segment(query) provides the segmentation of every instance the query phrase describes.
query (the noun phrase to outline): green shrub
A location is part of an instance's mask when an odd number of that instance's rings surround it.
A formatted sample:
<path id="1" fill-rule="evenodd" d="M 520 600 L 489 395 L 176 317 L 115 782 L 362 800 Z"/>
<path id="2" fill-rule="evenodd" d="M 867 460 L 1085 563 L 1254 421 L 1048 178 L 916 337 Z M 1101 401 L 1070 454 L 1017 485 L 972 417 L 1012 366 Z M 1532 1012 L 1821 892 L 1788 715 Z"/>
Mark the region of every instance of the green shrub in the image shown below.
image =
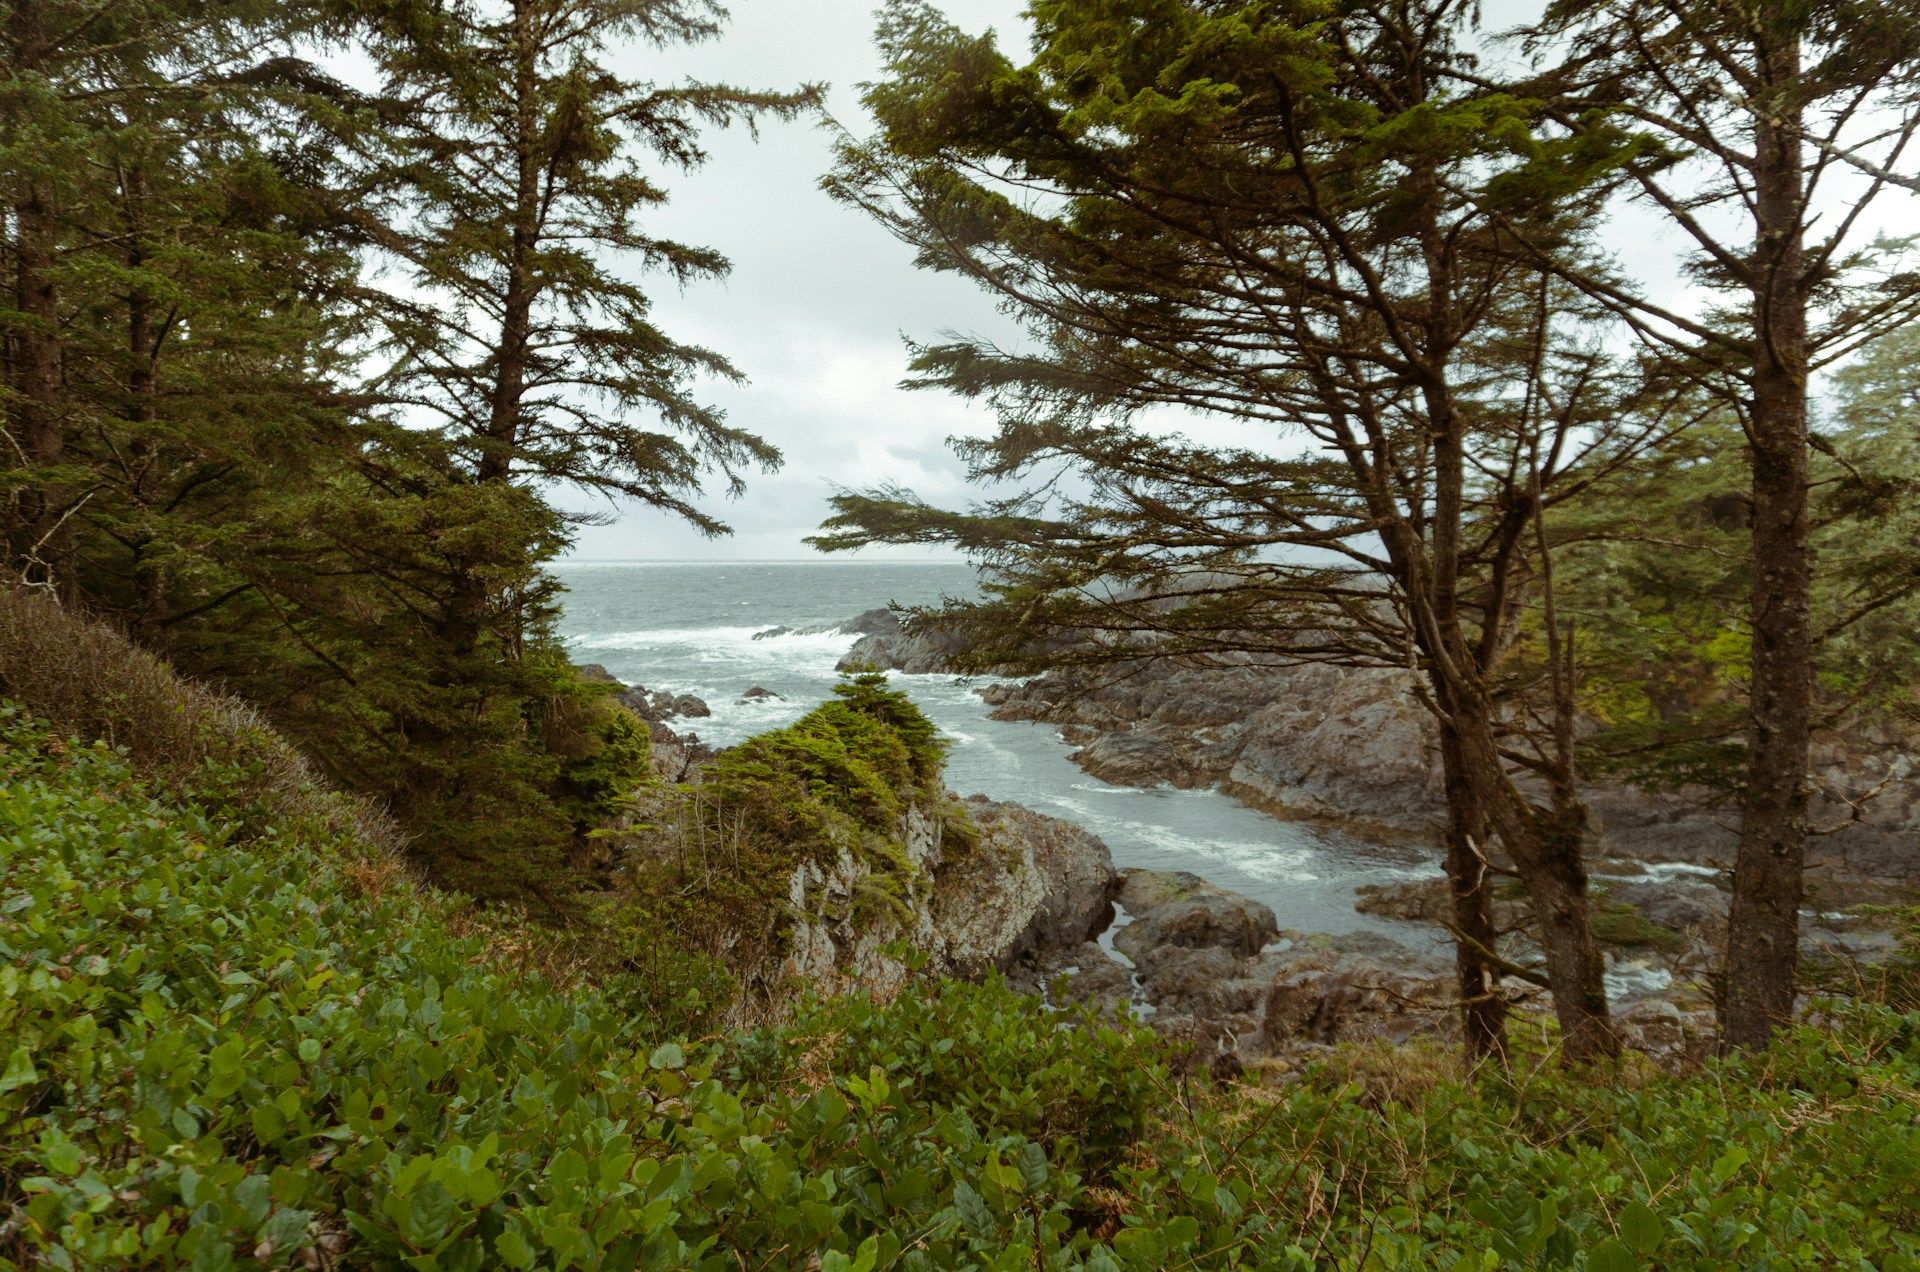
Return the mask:
<path id="1" fill-rule="evenodd" d="M 859 999 L 801 1005 L 792 1024 L 700 1046 L 664 1035 L 671 1015 L 635 1016 L 621 986 L 562 988 L 477 926 L 326 819 L 263 811 L 248 780 L 161 798 L 109 749 L 70 742 L 0 704 L 0 1267 L 700 1268 L 813 1267 L 824 1269 L 1511 1268 L 1917 1269 L 1920 1256 L 1920 1016 L 1865 1003 L 1829 1009 L 1830 1031 L 1801 1030 L 1765 1054 L 1712 1064 L 1694 1078 L 1624 1069 L 1612 1085 L 1526 1064 L 1498 1083 L 1448 1077 L 1443 1068 L 1362 1099 L 1351 1056 L 1281 1087 L 1214 1086 L 1171 1079 L 1149 1034 L 1051 1010 L 1000 985 L 915 984 L 884 1006 Z"/>
<path id="2" fill-rule="evenodd" d="M 903 820 L 911 806 L 940 824 L 946 855 L 959 857 L 979 847 L 979 830 L 941 782 L 944 750 L 934 725 L 880 673 L 852 673 L 836 687 L 836 697 L 784 728 L 756 736 L 719 755 L 699 785 L 659 797 L 636 833 L 618 889 L 625 905 L 654 929 L 683 934 L 690 950 L 725 961 L 738 981 L 763 980 L 783 955 L 792 923 L 789 889 L 794 869 L 807 860 L 832 865 L 843 850 L 871 872 L 855 886 L 846 917 L 865 930 L 904 920 L 917 869 L 902 842 Z"/>

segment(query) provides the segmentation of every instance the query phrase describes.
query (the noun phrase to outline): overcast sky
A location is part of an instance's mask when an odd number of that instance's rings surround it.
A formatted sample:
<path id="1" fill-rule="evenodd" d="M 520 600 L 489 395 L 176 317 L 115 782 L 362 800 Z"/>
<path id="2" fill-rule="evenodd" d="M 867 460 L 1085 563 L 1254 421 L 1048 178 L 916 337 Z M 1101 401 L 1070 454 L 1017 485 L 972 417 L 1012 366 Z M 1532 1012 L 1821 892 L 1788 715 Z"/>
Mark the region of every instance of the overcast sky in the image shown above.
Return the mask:
<path id="1" fill-rule="evenodd" d="M 673 202 L 648 222 L 652 232 L 719 249 L 733 261 L 732 278 L 677 291 L 667 280 L 656 281 L 657 320 L 672 337 L 720 350 L 748 376 L 748 385 L 707 385 L 702 396 L 785 452 L 785 466 L 775 474 L 753 474 L 743 499 L 708 498 L 707 508 L 735 527 L 733 536 L 709 541 L 674 519 L 641 506 L 619 506 L 613 524 L 581 528 L 571 557 L 584 560 L 698 559 L 743 560 L 817 557 L 802 541 L 824 518 L 832 489 L 896 480 L 935 503 L 960 504 L 970 495 L 944 439 L 990 429 L 990 416 L 942 394 L 900 390 L 905 360 L 901 335 L 1006 334 L 1010 325 L 983 293 L 959 279 L 914 270 L 909 251 L 863 214 L 833 202 L 818 186 L 831 161 L 832 136 L 816 121 L 765 126 L 756 144 L 742 128 L 710 135 L 711 162 L 699 173 L 670 180 Z M 722 39 L 688 49 L 635 51 L 618 69 L 637 79 L 730 81 L 746 87 L 786 89 L 810 81 L 830 84 L 829 112 L 858 133 L 866 130 L 857 87 L 878 73 L 872 37 L 876 0 L 728 0 L 733 22 Z M 1644 212 L 1616 213 L 1606 235 L 1638 278 L 1673 280 L 1677 233 Z M 1014 50 L 1024 47 L 1023 0 L 945 0 L 941 7 L 953 21 L 973 32 L 993 28 Z M 1488 0 L 1483 19 L 1494 30 L 1531 19 L 1539 0 Z M 1881 208 L 1875 222 L 1896 222 L 1916 205 L 1905 198 Z M 927 549 L 873 549 L 867 555 L 927 558 Z"/>
<path id="2" fill-rule="evenodd" d="M 984 294 L 959 280 L 915 271 L 909 251 L 864 215 L 833 202 L 817 185 L 831 163 L 831 137 L 817 122 L 764 127 L 757 145 L 740 129 L 711 136 L 712 161 L 700 173 L 672 180 L 673 203 L 648 223 L 653 231 L 720 249 L 734 262 L 729 281 L 694 285 L 681 295 L 666 280 L 658 283 L 657 316 L 673 337 L 720 350 L 750 378 L 746 387 L 713 386 L 703 396 L 727 409 L 731 421 L 770 439 L 787 457 L 781 472 L 754 475 L 744 499 L 709 498 L 707 506 L 736 529 L 733 536 L 712 542 L 661 513 L 624 506 L 615 525 L 582 529 L 572 556 L 581 559 L 785 559 L 816 555 L 800 541 L 825 517 L 831 488 L 896 479 L 934 500 L 962 501 L 966 490 L 944 438 L 988 429 L 990 418 L 941 394 L 904 392 L 896 387 L 905 370 L 901 333 L 925 337 L 949 329 L 977 334 L 1006 328 Z M 852 127 L 862 125 L 857 86 L 878 73 L 872 39 L 874 0 L 729 0 L 733 21 L 722 40 L 684 50 L 639 52 L 620 69 L 639 78 L 724 80 L 755 88 L 789 88 L 810 80 L 830 84 L 829 111 Z M 1017 32 L 1023 0 L 947 0 L 948 15 L 970 28 Z M 927 549 L 890 554 L 926 558 Z"/>

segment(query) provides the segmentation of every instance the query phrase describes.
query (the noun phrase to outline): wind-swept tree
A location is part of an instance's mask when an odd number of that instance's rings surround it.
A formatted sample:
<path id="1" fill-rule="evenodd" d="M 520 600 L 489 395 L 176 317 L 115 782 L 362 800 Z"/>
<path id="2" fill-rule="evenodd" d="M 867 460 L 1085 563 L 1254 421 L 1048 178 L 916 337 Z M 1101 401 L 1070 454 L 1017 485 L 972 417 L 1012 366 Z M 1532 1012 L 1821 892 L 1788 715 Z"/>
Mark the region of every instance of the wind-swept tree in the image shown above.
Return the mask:
<path id="1" fill-rule="evenodd" d="M 1058 0 L 1033 6 L 1034 59 L 1017 66 L 987 38 L 966 38 L 923 3 L 896 3 L 880 29 L 888 76 L 867 94 L 879 134 L 845 146 L 831 187 L 918 248 L 923 266 L 959 272 L 998 294 L 1031 340 L 1023 350 L 964 340 L 918 349 L 915 382 L 990 400 L 1002 417 L 996 436 L 961 447 L 982 480 L 1036 479 L 1019 493 L 965 513 L 940 512 L 896 490 L 843 495 L 820 543 L 950 542 L 978 555 L 995 578 L 986 607 L 953 615 L 987 638 L 987 655 L 1114 660 L 1244 653 L 1269 661 L 1323 660 L 1413 669 L 1438 726 L 1450 813 L 1448 860 L 1469 1044 L 1482 1054 L 1500 1048 L 1499 976 L 1522 972 L 1492 948 L 1490 831 L 1524 879 L 1569 1057 L 1589 1060 L 1617 1049 L 1587 912 L 1583 810 L 1573 768 L 1572 627 L 1552 608 L 1550 523 L 1555 510 L 1658 436 L 1673 415 L 1593 349 L 1576 299 L 1526 256 L 1513 228 L 1576 255 L 1583 236 L 1566 203 L 1630 143 L 1591 134 L 1549 144 L 1527 102 L 1477 87 L 1457 39 L 1471 12 L 1449 0 L 1386 0 L 1340 7 Z M 1201 446 L 1167 432 L 1169 408 L 1237 427 L 1242 444 Z M 1097 636 L 1063 654 L 1049 637 L 1073 630 Z"/>
<path id="2" fill-rule="evenodd" d="M 1620 170 L 1625 188 L 1675 227 L 1690 252 L 1689 277 L 1714 298 L 1706 313 L 1662 297 L 1665 279 L 1623 280 L 1611 271 L 1577 270 L 1568 276 L 1627 320 L 1666 370 L 1715 395 L 1742 430 L 1751 462 L 1750 696 L 1745 776 L 1729 932 L 1722 1035 L 1731 1046 L 1761 1045 L 1793 1012 L 1808 819 L 1810 744 L 1819 723 L 1814 670 L 1824 632 L 1813 611 L 1814 565 L 1809 508 L 1809 385 L 1821 370 L 1920 314 L 1920 283 L 1909 241 L 1881 238 L 1873 222 L 1886 193 L 1917 187 L 1914 141 L 1920 130 L 1920 10 L 1909 0 L 1559 0 L 1536 35 L 1565 60 L 1530 86 L 1571 130 L 1631 125 L 1662 143 Z"/>

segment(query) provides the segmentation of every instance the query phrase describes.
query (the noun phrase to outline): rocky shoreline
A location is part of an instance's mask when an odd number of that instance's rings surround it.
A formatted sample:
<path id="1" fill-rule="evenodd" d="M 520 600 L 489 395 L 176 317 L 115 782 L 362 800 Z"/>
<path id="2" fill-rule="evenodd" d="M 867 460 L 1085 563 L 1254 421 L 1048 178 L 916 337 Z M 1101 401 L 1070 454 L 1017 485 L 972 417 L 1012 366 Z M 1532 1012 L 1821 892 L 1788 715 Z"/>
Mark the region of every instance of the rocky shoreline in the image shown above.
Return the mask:
<path id="1" fill-rule="evenodd" d="M 1379 836 L 1431 841 L 1444 814 L 1432 728 L 1400 671 L 1311 666 L 1276 668 L 1229 662 L 1215 668 L 1153 663 L 1117 676 L 1067 671 L 979 686 L 997 718 L 1049 722 L 1077 749 L 1071 759 L 1100 781 L 1119 786 L 1213 787 L 1276 817 L 1320 820 Z M 1408 924 L 1406 941 L 1362 933 L 1343 936 L 1277 931 L 1266 907 L 1190 876 L 1124 870 L 1115 891 L 1121 921 L 1104 938 L 1030 955 L 1018 969 L 1028 988 L 1045 989 L 1058 977 L 1063 998 L 1146 1015 L 1160 1031 L 1188 1040 L 1207 1063 L 1229 1066 L 1345 1041 L 1451 1035 L 1451 954 L 1438 926 L 1447 901 L 1438 879 L 1363 889 L 1356 909 Z M 1725 872 L 1734 844 L 1723 813 L 1697 792 L 1659 793 L 1597 782 L 1586 789 L 1597 829 L 1596 930 L 1608 950 L 1615 1007 L 1631 1043 L 1660 1057 L 1697 1056 L 1713 1035 L 1710 993 L 1727 905 Z M 1920 778 L 1908 738 L 1870 731 L 1827 746 L 1815 816 L 1838 828 L 1816 841 L 1803 946 L 1816 966 L 1873 963 L 1891 951 L 1890 935 L 1854 908 L 1909 899 L 1920 872 Z M 952 636 L 905 633 L 886 610 L 861 616 L 861 638 L 842 662 L 919 673 L 949 671 L 956 646 Z M 1503 927 L 1525 929 L 1521 904 L 1504 900 Z M 1529 962 L 1528 942 L 1516 930 L 1510 954 Z"/>

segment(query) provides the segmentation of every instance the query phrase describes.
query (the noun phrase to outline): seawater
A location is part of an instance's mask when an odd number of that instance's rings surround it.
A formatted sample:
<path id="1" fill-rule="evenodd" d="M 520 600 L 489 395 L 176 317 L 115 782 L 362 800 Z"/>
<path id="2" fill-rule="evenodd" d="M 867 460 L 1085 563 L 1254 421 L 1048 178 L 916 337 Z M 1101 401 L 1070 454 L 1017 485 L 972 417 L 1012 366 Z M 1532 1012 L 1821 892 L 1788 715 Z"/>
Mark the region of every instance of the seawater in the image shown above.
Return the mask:
<path id="1" fill-rule="evenodd" d="M 567 563 L 555 570 L 568 589 L 561 631 L 577 661 L 596 662 L 627 683 L 697 695 L 709 702 L 713 718 L 676 723 L 716 745 L 726 745 L 794 720 L 831 695 L 836 664 L 856 638 L 838 632 L 754 637 L 777 627 L 801 629 L 838 623 L 886 604 L 924 605 L 975 594 L 974 572 L 963 564 L 825 561 L 730 563 Z M 1370 929 L 1406 942 L 1431 939 L 1408 925 L 1363 916 L 1351 907 L 1356 886 L 1438 874 L 1432 850 L 1381 843 L 1320 826 L 1270 817 L 1212 791 L 1120 788 L 1097 782 L 1070 761 L 1071 748 L 1051 724 L 993 720 L 970 682 L 945 674 L 892 677 L 951 740 L 947 783 L 962 794 L 980 793 L 1078 823 L 1108 843 L 1117 865 L 1188 871 L 1271 905 L 1282 928 L 1335 933 Z M 772 690 L 779 699 L 743 699 L 755 687 Z"/>

